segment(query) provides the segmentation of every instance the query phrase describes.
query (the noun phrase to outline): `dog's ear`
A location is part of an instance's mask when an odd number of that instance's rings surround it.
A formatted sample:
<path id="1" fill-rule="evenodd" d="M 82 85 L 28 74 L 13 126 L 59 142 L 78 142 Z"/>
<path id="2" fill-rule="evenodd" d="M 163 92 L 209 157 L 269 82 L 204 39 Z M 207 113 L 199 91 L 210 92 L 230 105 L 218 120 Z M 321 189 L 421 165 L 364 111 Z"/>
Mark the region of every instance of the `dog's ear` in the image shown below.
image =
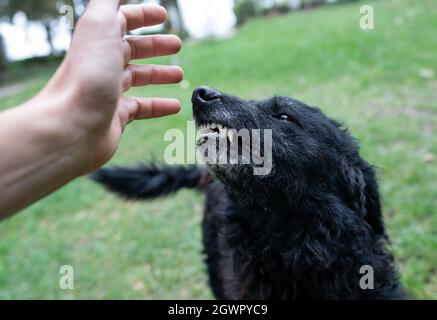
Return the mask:
<path id="1" fill-rule="evenodd" d="M 374 169 L 368 164 L 363 161 L 360 165 L 354 166 L 349 165 L 346 161 L 343 161 L 341 175 L 343 188 L 346 193 L 346 201 L 356 212 L 363 216 L 366 221 L 372 228 L 375 233 L 379 235 L 385 236 L 385 230 L 382 217 L 379 193 L 377 181 L 375 176 Z"/>

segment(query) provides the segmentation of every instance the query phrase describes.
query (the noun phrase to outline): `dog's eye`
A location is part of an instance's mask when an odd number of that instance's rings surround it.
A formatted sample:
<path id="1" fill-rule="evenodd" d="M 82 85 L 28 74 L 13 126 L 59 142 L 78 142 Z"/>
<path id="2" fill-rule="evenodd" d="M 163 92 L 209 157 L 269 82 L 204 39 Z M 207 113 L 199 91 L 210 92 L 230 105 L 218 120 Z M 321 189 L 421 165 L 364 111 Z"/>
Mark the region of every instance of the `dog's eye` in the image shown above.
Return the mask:
<path id="1" fill-rule="evenodd" d="M 299 121 L 293 117 L 289 115 L 284 113 L 285 114 L 280 114 L 273 117 L 281 121 L 285 121 L 297 124 L 300 127 L 302 127 Z"/>
<path id="2" fill-rule="evenodd" d="M 295 119 L 290 116 L 291 115 L 285 114 L 281 114 L 277 116 L 274 117 L 277 118 L 278 120 L 292 122 L 296 122 Z"/>
<path id="3" fill-rule="evenodd" d="M 289 115 L 285 114 L 281 114 L 278 118 L 280 118 L 278 119 L 284 121 L 288 121 L 292 122 L 293 120 Z"/>

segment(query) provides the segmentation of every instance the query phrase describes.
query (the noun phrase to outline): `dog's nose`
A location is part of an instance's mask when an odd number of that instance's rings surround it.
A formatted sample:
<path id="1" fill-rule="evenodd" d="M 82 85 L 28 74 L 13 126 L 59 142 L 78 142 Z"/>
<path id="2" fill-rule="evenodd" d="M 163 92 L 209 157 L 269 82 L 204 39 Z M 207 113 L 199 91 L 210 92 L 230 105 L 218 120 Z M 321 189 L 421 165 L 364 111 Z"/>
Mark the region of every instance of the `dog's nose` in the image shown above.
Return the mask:
<path id="1" fill-rule="evenodd" d="M 200 102 L 206 102 L 214 100 L 220 98 L 221 94 L 220 92 L 214 89 L 207 86 L 203 86 L 196 89 L 193 94 L 192 101 L 194 104 Z"/>

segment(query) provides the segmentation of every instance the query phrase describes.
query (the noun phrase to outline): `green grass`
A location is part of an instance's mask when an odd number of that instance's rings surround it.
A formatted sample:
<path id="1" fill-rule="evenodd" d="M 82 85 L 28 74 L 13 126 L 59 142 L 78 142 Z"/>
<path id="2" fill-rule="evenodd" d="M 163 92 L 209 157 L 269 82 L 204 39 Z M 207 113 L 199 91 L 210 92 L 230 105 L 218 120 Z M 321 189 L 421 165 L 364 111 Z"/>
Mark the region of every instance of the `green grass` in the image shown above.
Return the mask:
<path id="1" fill-rule="evenodd" d="M 346 123 L 361 143 L 363 156 L 378 167 L 387 226 L 393 243 L 392 248 L 399 264 L 403 283 L 412 298 L 437 299 L 437 182 L 436 160 L 427 163 L 425 154 L 437 154 L 437 79 L 425 79 L 419 75 L 421 69 L 432 69 L 437 72 L 437 36 L 437 4 L 434 0 L 414 1 L 372 1 L 375 11 L 375 30 L 366 32 L 359 29 L 359 3 L 333 6 L 289 15 L 251 20 L 232 39 L 186 43 L 178 59 L 185 70 L 189 88 L 174 86 L 140 88 L 132 90 L 134 95 L 178 97 L 183 101 L 183 111 L 176 117 L 135 123 L 128 128 L 113 164 L 130 165 L 153 158 L 162 163 L 165 146 L 163 135 L 167 128 L 184 128 L 191 115 L 190 101 L 191 90 L 201 84 L 208 84 L 224 91 L 248 98 L 265 98 L 275 94 L 288 95 L 320 107 L 328 114 Z M 0 298 L 58 298 L 62 299 L 129 298 L 151 299 L 192 298 L 211 298 L 202 261 L 199 224 L 202 212 L 202 196 L 194 192 L 182 191 L 177 196 L 146 203 L 123 202 L 103 191 L 86 178 L 82 178 L 0 225 Z M 37 80 L 20 95 L 1 100 L 0 105 L 10 107 L 30 97 L 48 80 L 48 74 L 35 75 Z M 76 276 L 75 290 L 66 292 L 59 289 L 59 267 L 66 264 L 74 265 Z M 168 59 L 157 59 L 163 64 Z"/>

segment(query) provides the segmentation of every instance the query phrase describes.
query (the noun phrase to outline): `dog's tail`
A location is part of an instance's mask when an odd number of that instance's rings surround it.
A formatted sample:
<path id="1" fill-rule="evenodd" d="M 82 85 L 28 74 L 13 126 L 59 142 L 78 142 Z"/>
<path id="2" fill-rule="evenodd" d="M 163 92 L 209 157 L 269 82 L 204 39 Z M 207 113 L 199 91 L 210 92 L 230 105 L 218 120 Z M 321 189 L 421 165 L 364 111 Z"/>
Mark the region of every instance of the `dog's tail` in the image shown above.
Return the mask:
<path id="1" fill-rule="evenodd" d="M 194 166 L 190 167 L 176 166 L 170 166 L 161 168 L 152 165 L 148 166 L 141 166 L 134 168 L 121 168 L 117 167 L 109 169 L 100 169 L 90 177 L 97 182 L 103 185 L 109 190 L 129 199 L 139 200 L 144 199 L 151 199 L 170 194 L 175 192 L 182 188 L 191 188 L 204 189 L 210 180 L 209 174 L 201 168 Z"/>

